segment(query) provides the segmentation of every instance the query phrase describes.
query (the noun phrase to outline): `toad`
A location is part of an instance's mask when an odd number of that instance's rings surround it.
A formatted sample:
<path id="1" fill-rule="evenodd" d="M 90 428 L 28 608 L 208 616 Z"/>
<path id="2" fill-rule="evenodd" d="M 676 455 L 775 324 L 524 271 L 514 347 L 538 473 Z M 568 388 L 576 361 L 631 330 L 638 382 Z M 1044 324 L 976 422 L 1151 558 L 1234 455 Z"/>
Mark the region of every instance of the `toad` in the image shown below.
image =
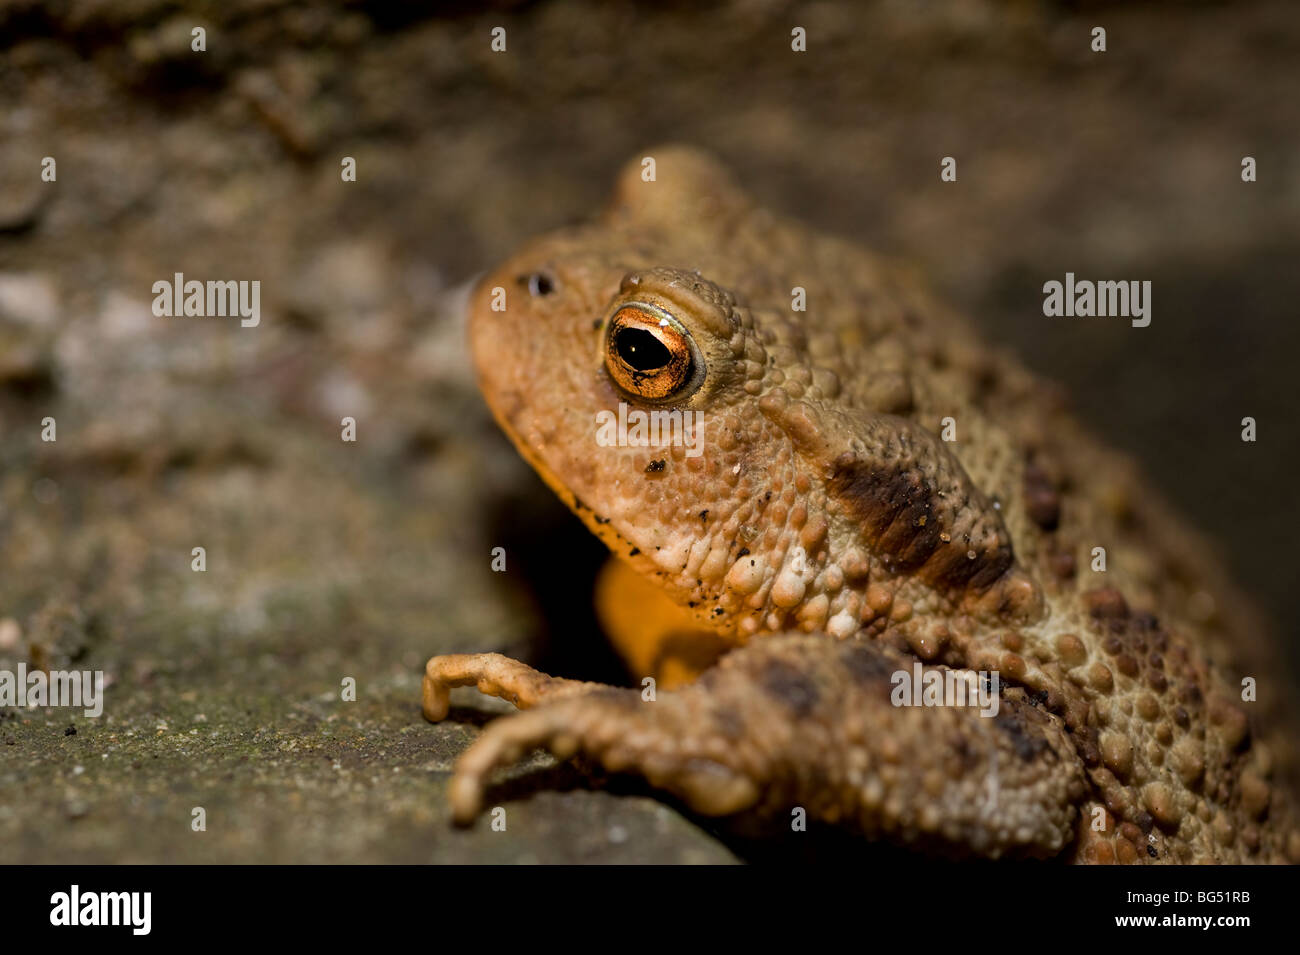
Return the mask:
<path id="1" fill-rule="evenodd" d="M 480 812 L 489 775 L 536 748 L 642 777 L 703 815 L 806 813 L 852 834 L 953 856 L 1037 856 L 1079 863 L 1300 861 L 1281 700 L 1288 688 L 1267 656 L 1249 605 L 1226 583 L 1209 550 L 1129 466 L 1074 422 L 1053 388 L 981 341 L 967 322 L 932 299 L 904 267 L 765 211 L 713 159 L 686 147 L 653 149 L 655 176 L 630 163 L 600 218 L 530 242 L 480 283 L 470 305 L 470 341 L 482 391 L 500 426 L 547 484 L 612 552 L 596 594 L 604 628 L 642 685 L 622 688 L 564 679 L 496 654 L 434 656 L 425 668 L 423 706 L 430 721 L 447 717 L 449 688 L 470 684 L 521 708 L 490 723 L 458 761 L 449 792 L 454 818 L 467 823 Z"/>

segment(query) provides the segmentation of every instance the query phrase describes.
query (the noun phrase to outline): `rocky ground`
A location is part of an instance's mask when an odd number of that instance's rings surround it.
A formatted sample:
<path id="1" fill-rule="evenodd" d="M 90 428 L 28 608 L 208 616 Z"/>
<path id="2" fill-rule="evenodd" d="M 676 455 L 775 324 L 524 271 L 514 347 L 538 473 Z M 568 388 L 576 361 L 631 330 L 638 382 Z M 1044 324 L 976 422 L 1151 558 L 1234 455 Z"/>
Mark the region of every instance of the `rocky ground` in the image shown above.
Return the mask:
<path id="1" fill-rule="evenodd" d="M 415 4 L 12 0 L 0 8 L 0 663 L 103 670 L 110 685 L 101 719 L 61 710 L 0 710 L 0 857 L 5 861 L 717 861 L 763 858 L 769 850 L 618 780 L 596 781 L 537 756 L 493 793 L 508 814 L 507 833 L 449 827 L 444 792 L 453 758 L 497 707 L 466 691 L 455 720 L 431 727 L 418 714 L 420 665 L 433 652 L 501 649 L 568 676 L 626 680 L 590 621 L 589 584 L 601 548 L 569 520 L 495 431 L 474 389 L 457 320 L 465 283 L 528 236 L 590 213 L 620 162 L 660 140 L 687 140 L 718 152 L 768 204 L 912 261 L 995 339 L 1065 386 L 1098 432 L 1137 455 L 1279 621 L 1290 621 L 1298 452 L 1294 392 L 1300 240 L 1300 17 L 1290 2 L 1163 4 L 944 3 L 645 5 L 618 3 Z M 1154 323 L 1140 333 L 1119 323 L 1052 325 L 1041 315 L 1041 283 L 1066 272 L 1154 281 Z M 262 323 L 154 317 L 151 286 L 175 273 L 261 280 Z M 1218 440 L 1249 413 L 1261 422 L 1256 445 Z M 959 183 L 938 182 L 942 155 L 959 157 Z M 1092 25 L 1108 27 L 1108 53 L 1088 51 Z M 808 29 L 808 53 L 789 52 L 790 26 Z M 1259 183 L 1239 181 L 1241 156 L 1258 158 Z M 492 546 L 511 554 L 506 576 L 489 571 Z M 490 29 L 507 27 L 507 53 L 490 52 Z M 358 181 L 340 181 L 342 156 L 356 157 Z M 357 418 L 358 441 L 340 440 L 341 417 Z M 189 49 L 193 25 L 207 29 L 207 52 Z M 40 180 L 44 156 L 57 159 L 57 182 Z M 56 419 L 57 441 L 40 440 L 44 418 Z M 206 549 L 206 571 L 191 569 L 193 547 Z M 191 829 L 194 808 L 206 810 L 206 832 Z"/>

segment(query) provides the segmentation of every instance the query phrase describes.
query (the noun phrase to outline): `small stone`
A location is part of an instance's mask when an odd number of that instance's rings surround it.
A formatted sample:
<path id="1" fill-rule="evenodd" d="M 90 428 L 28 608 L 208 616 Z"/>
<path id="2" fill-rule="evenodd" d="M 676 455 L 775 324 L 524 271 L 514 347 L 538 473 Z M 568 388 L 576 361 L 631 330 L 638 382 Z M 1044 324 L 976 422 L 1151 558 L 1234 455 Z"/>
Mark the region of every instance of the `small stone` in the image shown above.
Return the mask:
<path id="1" fill-rule="evenodd" d="M 7 320 L 30 326 L 44 326 L 52 324 L 59 314 L 59 299 L 53 282 L 44 275 L 29 273 L 0 273 L 0 320 Z"/>

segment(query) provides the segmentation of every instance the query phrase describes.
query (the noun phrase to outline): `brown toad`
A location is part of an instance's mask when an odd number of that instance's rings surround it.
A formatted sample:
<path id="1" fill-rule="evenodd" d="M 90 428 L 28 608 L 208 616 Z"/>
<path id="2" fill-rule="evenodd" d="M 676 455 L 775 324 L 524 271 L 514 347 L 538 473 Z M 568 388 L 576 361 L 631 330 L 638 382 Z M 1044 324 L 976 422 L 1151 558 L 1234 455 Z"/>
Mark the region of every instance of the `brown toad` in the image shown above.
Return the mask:
<path id="1" fill-rule="evenodd" d="M 494 721 L 460 759 L 450 793 L 456 818 L 474 818 L 488 773 L 536 747 L 641 775 L 705 815 L 802 809 L 870 836 L 956 854 L 1057 856 L 1072 861 L 1278 861 L 1300 858 L 1277 701 L 1287 689 L 1264 662 L 1248 609 L 1128 465 L 1083 433 L 1039 380 L 978 341 L 965 323 L 931 301 L 899 268 L 846 243 L 819 235 L 757 207 L 710 159 L 685 148 L 656 149 L 657 179 L 645 182 L 639 160 L 621 175 L 612 204 L 598 221 L 535 240 L 480 283 L 471 306 L 470 335 L 482 389 L 500 424 L 543 479 L 614 553 L 597 594 L 610 635 L 636 675 L 656 677 L 658 693 L 556 679 L 496 654 L 434 657 L 427 666 L 423 703 L 429 720 L 446 717 L 449 687 L 472 684 L 527 711 Z M 966 687 L 993 707 L 896 691 L 918 674 L 921 686 Z M 1257 678 L 1259 703 L 1242 702 L 1241 675 Z"/>

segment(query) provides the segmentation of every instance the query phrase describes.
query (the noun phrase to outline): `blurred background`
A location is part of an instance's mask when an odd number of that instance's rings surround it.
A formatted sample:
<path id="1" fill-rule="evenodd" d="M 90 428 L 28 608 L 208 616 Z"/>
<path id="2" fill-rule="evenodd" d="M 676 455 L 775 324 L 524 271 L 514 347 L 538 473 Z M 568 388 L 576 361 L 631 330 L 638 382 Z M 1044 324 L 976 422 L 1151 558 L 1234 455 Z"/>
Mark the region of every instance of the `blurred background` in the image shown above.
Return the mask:
<path id="1" fill-rule="evenodd" d="M 1294 529 L 1299 522 L 1295 357 L 1300 350 L 1300 10 L 1289 0 L 1225 3 L 880 2 L 860 3 L 350 3 L 4 0 L 0 5 L 0 663 L 104 670 L 110 685 L 103 719 L 62 710 L 0 710 L 0 841 L 8 861 L 728 861 L 760 850 L 623 782 L 593 789 L 572 769 L 535 757 L 498 790 L 510 813 L 510 839 L 447 827 L 444 788 L 451 762 L 492 707 L 470 694 L 461 721 L 430 727 L 418 717 L 419 668 L 432 652 L 500 649 L 573 677 L 625 680 L 589 618 L 590 577 L 604 551 L 548 495 L 497 433 L 475 391 L 458 324 L 465 284 L 533 235 L 593 214 L 621 162 L 666 139 L 715 151 L 764 204 L 912 263 L 992 340 L 1062 387 L 1094 431 L 1135 456 L 1275 620 L 1294 653 Z M 1041 284 L 1064 275 L 1153 281 L 1153 324 L 1043 318 Z M 261 280 L 261 324 L 153 317 L 151 284 L 173 276 Z M 508 547 L 509 574 L 488 571 L 492 546 Z M 958 183 L 939 182 L 939 159 L 957 157 Z M 1258 419 L 1258 443 L 1237 440 L 1244 415 Z M 342 416 L 357 418 L 358 442 L 340 442 Z M 1256 157 L 1259 182 L 1241 182 L 1241 157 Z M 1090 51 L 1092 27 L 1106 27 L 1107 53 Z M 807 53 L 790 51 L 792 27 L 807 30 Z M 343 156 L 356 158 L 357 182 L 339 180 Z M 57 442 L 39 440 L 44 417 L 57 419 Z M 207 832 L 190 830 L 193 807 L 207 809 Z M 357 702 L 339 701 L 344 678 L 357 680 Z M 495 26 L 506 28 L 507 52 L 490 51 Z M 57 160 L 57 182 L 39 178 L 45 156 Z M 206 548 L 207 571 L 191 571 L 193 547 Z M 193 27 L 206 29 L 206 52 L 191 51 Z"/>

